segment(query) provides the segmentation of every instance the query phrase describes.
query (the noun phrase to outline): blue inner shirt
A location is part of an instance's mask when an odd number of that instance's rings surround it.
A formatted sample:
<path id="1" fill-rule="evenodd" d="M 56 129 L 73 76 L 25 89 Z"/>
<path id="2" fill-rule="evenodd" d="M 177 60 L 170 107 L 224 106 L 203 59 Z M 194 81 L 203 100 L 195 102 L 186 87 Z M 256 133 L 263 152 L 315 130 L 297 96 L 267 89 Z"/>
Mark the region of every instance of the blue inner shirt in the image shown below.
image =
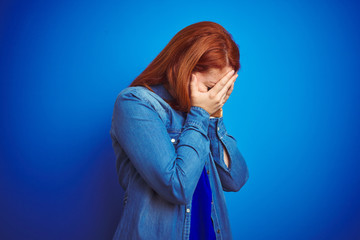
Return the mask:
<path id="1" fill-rule="evenodd" d="M 191 224 L 190 233 L 190 240 L 198 240 L 202 239 L 207 240 L 215 240 L 216 238 L 211 217 L 211 207 L 212 195 L 209 180 L 207 175 L 205 165 L 192 198 Z"/>

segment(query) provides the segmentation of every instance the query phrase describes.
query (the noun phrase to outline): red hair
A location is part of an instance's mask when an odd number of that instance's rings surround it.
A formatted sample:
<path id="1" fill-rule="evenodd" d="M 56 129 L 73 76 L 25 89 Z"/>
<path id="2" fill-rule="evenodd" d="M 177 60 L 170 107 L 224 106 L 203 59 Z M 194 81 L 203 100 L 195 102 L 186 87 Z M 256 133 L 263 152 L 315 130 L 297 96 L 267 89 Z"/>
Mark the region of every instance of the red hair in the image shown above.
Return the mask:
<path id="1" fill-rule="evenodd" d="M 216 68 L 221 69 L 227 66 L 232 67 L 237 72 L 240 68 L 239 55 L 239 48 L 232 38 L 231 34 L 226 31 L 222 26 L 214 22 L 207 21 L 203 21 L 188 26 L 184 28 L 176 34 L 158 55 L 147 67 L 129 86 L 143 86 L 154 92 L 149 85 L 163 84 L 167 88 L 172 88 L 174 101 L 167 101 L 173 109 L 185 112 L 189 112 L 191 105 L 189 84 L 192 72 L 205 72 L 212 68 Z"/>

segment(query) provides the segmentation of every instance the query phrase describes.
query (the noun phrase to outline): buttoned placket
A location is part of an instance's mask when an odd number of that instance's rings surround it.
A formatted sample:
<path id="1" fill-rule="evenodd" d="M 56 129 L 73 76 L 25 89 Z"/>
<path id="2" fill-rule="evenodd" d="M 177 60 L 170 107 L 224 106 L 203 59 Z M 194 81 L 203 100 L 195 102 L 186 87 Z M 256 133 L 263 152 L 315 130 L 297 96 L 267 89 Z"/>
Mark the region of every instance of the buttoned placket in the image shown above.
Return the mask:
<path id="1" fill-rule="evenodd" d="M 216 211 L 216 209 L 213 194 L 213 190 L 212 192 L 211 211 L 211 218 L 213 223 L 213 227 L 215 232 L 215 235 L 217 240 L 221 240 L 222 238 L 219 221 Z M 214 161 L 212 156 L 210 153 L 209 161 L 205 165 L 208 176 L 211 189 L 214 189 L 214 185 L 213 181 L 214 177 L 215 177 L 213 172 L 211 171 L 210 170 L 210 161 Z M 216 126 L 216 135 L 221 139 L 219 132 L 220 132 L 220 127 L 218 126 Z"/>
<path id="2" fill-rule="evenodd" d="M 185 216 L 184 229 L 184 233 L 183 238 L 184 240 L 188 240 L 190 236 L 191 219 L 191 202 L 185 205 Z"/>
<path id="3" fill-rule="evenodd" d="M 183 240 L 188 240 L 190 236 L 191 218 L 191 208 L 192 204 L 191 200 L 190 203 L 186 204 L 185 205 L 185 214 L 184 225 Z M 170 140 L 174 145 L 174 147 L 177 143 L 177 140 L 175 138 L 171 138 Z"/>
<path id="4" fill-rule="evenodd" d="M 216 238 L 218 240 L 222 239 L 220 232 L 221 232 L 220 230 L 219 221 L 217 216 L 216 211 L 214 200 L 213 189 L 214 189 L 213 178 L 214 177 L 212 172 L 210 168 L 210 162 L 212 159 L 212 157 L 209 157 L 209 162 L 208 160 L 205 164 L 205 166 L 211 189 L 212 196 L 211 207 L 211 218 L 213 223 L 213 227 L 215 232 Z"/>

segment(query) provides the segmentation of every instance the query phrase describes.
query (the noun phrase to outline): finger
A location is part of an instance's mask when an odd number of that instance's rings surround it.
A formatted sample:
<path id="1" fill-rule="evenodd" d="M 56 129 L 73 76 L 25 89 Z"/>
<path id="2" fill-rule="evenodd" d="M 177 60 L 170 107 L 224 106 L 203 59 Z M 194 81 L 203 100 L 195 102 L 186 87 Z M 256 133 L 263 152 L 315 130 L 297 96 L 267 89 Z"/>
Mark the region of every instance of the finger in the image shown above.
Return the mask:
<path id="1" fill-rule="evenodd" d="M 221 79 L 217 82 L 213 88 L 209 90 L 209 93 L 214 96 L 216 96 L 226 85 L 231 78 L 232 75 L 233 77 L 234 71 L 233 69 L 232 71 L 230 71 Z"/>
<path id="2" fill-rule="evenodd" d="M 227 92 L 225 97 L 224 100 L 226 102 L 230 96 L 234 88 L 234 83 L 233 83 Z"/>
<path id="3" fill-rule="evenodd" d="M 196 77 L 193 73 L 192 76 L 190 83 L 190 89 L 192 94 L 198 91 L 197 77 L 196 79 Z"/>
<path id="4" fill-rule="evenodd" d="M 234 89 L 235 84 L 236 80 L 235 78 L 235 80 L 231 86 L 227 93 L 228 95 L 229 97 Z"/>
<path id="5" fill-rule="evenodd" d="M 221 94 L 219 95 L 224 96 L 231 86 L 235 81 L 238 76 L 237 74 L 235 75 L 233 75 L 223 88 L 220 90 L 218 94 Z"/>
<path id="6" fill-rule="evenodd" d="M 201 81 L 198 81 L 198 90 L 201 92 L 207 92 L 208 90 L 207 86 Z"/>
<path id="7" fill-rule="evenodd" d="M 225 104 L 226 100 L 227 101 L 231 94 L 234 88 L 234 83 L 235 85 L 236 77 L 235 79 L 231 85 L 228 89 L 224 94 L 223 98 L 222 98 Z"/>
<path id="8" fill-rule="evenodd" d="M 226 102 L 232 93 L 235 85 L 235 84 L 234 82 L 226 94 Z"/>

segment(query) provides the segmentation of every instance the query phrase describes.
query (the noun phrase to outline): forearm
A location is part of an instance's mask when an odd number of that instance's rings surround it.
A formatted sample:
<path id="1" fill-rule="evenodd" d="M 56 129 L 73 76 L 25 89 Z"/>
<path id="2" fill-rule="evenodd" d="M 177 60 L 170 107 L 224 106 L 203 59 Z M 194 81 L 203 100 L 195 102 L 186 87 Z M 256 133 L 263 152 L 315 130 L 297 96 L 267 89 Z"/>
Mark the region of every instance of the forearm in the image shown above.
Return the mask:
<path id="1" fill-rule="evenodd" d="M 229 167 L 229 156 L 227 151 L 225 147 L 223 145 L 224 149 L 224 154 L 223 152 L 224 159 L 223 159 L 227 167 Z M 223 111 L 221 107 L 219 110 L 210 116 L 210 118 L 219 118 L 223 116 Z"/>
<path id="2" fill-rule="evenodd" d="M 244 159 L 237 146 L 237 143 L 234 137 L 228 134 L 226 130 L 223 121 L 223 117 L 219 118 L 211 118 L 208 133 L 210 141 L 210 149 L 218 171 L 219 175 L 224 191 L 238 191 L 244 185 L 247 180 L 249 176 L 248 169 Z"/>

